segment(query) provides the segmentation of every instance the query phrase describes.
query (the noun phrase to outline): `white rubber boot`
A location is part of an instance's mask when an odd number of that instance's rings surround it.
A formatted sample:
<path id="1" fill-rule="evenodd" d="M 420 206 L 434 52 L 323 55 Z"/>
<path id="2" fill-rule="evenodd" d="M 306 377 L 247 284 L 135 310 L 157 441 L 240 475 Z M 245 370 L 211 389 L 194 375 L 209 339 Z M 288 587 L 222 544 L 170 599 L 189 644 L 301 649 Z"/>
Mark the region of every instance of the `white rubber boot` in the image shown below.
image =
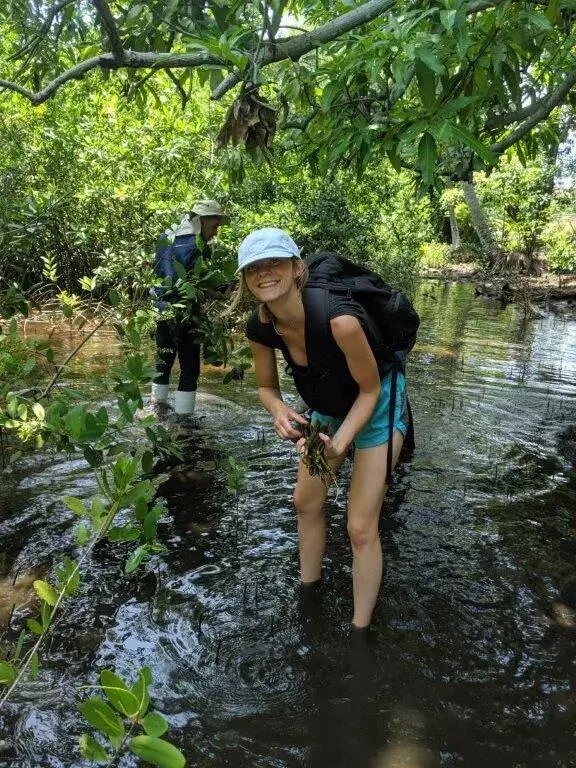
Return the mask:
<path id="1" fill-rule="evenodd" d="M 153 383 L 151 393 L 151 403 L 154 404 L 167 403 L 169 390 L 169 385 L 159 384 Z"/>
<path id="2" fill-rule="evenodd" d="M 176 414 L 185 415 L 183 414 L 190 415 L 194 413 L 196 395 L 195 391 L 190 392 L 180 391 L 176 391 L 174 402 L 174 410 Z"/>

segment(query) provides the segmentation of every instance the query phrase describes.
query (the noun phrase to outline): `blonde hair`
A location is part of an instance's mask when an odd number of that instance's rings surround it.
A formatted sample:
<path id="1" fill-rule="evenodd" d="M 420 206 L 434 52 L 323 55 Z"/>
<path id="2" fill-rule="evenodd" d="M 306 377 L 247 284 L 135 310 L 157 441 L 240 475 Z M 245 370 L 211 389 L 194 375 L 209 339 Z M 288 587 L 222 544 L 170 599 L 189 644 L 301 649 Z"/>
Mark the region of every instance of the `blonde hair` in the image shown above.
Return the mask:
<path id="1" fill-rule="evenodd" d="M 243 269 L 240 274 L 239 281 L 232 295 L 230 304 L 224 311 L 222 315 L 226 317 L 231 315 L 242 305 L 254 298 L 247 285 Z M 297 266 L 300 268 L 295 278 L 296 287 L 301 292 L 306 282 L 309 274 L 308 267 L 302 259 L 296 257 L 292 257 L 293 268 Z M 272 322 L 273 316 L 265 303 L 260 303 L 258 307 L 258 316 L 260 321 L 264 323 Z"/>

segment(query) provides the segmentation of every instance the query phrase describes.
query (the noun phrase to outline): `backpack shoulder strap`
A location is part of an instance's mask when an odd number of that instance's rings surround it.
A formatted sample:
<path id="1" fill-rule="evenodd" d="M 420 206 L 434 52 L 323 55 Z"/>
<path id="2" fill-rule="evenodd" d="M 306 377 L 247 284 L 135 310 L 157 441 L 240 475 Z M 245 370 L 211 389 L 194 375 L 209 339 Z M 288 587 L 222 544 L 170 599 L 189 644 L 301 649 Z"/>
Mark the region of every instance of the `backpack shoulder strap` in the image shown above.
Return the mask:
<path id="1" fill-rule="evenodd" d="M 303 290 L 302 296 L 305 309 L 305 330 L 306 348 L 308 360 L 308 367 L 311 372 L 317 373 L 323 369 L 322 362 L 326 359 L 332 340 L 329 317 L 329 292 L 322 286 L 315 284 L 311 284 L 307 282 Z"/>

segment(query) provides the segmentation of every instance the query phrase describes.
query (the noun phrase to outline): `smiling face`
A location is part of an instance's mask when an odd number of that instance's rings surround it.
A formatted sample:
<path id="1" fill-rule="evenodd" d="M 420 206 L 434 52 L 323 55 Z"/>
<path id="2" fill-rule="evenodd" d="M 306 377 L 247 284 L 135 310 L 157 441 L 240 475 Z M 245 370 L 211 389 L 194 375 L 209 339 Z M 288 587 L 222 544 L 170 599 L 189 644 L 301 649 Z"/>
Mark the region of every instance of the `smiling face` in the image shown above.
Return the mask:
<path id="1" fill-rule="evenodd" d="M 261 302 L 268 303 L 288 295 L 291 289 L 295 288 L 295 267 L 291 258 L 265 258 L 249 264 L 243 271 L 246 284 L 251 293 Z"/>

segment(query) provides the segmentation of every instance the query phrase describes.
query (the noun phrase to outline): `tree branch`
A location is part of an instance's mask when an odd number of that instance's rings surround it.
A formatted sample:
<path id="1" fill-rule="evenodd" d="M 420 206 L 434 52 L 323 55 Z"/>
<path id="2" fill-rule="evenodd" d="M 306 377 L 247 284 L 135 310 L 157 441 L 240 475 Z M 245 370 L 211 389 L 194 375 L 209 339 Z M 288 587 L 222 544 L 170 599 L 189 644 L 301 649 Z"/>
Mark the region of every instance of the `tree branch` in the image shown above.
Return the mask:
<path id="1" fill-rule="evenodd" d="M 32 104 L 38 105 L 44 102 L 49 98 L 66 82 L 73 79 L 80 79 L 88 72 L 98 67 L 105 69 L 127 68 L 132 69 L 150 68 L 155 69 L 186 68 L 194 68 L 207 65 L 221 64 L 224 68 L 227 64 L 221 59 L 210 54 L 170 53 L 147 53 L 124 50 L 124 57 L 121 64 L 117 61 L 112 53 L 103 54 L 85 60 L 69 70 L 65 71 L 53 80 L 43 89 L 35 93 L 16 83 L 0 79 L 0 87 L 15 91 L 30 100 Z"/>
<path id="2" fill-rule="evenodd" d="M 296 61 L 303 55 L 378 17 L 391 8 L 396 4 L 396 0 L 368 0 L 370 1 L 313 30 L 293 37 L 279 39 L 269 46 L 262 58 L 262 66 L 289 58 Z"/>
<path id="3" fill-rule="evenodd" d="M 565 87 L 566 80 L 556 89 L 552 90 L 543 97 L 537 101 L 533 102 L 527 106 L 513 112 L 503 115 L 495 117 L 487 121 L 485 129 L 489 131 L 502 128 L 530 117 L 538 110 L 542 108 L 551 101 L 554 101 L 559 90 Z M 567 88 L 567 90 L 561 92 L 560 99 L 564 98 L 574 83 Z M 556 100 L 553 106 L 557 106 L 558 102 Z M 569 75 L 567 81 L 573 76 Z"/>
<path id="4" fill-rule="evenodd" d="M 0 81 L 0 86 L 14 91 L 26 97 L 35 105 L 39 105 L 52 96 L 57 89 L 69 80 L 83 77 L 87 72 L 98 67 L 109 69 L 127 68 L 131 69 L 148 68 L 159 69 L 182 68 L 193 68 L 215 64 L 227 67 L 226 61 L 210 54 L 140 52 L 123 49 L 115 22 L 105 0 L 93 0 L 107 31 L 113 51 L 86 60 L 59 75 L 41 90 L 34 92 L 16 83 L 5 80 Z M 296 36 L 269 42 L 255 63 L 260 67 L 290 58 L 294 60 L 330 41 L 374 19 L 394 6 L 397 0 L 368 0 L 368 2 L 313 30 Z M 234 69 L 213 91 L 212 98 L 217 100 L 242 80 L 243 74 Z M 57 7 L 63 7 L 67 1 Z"/>
<path id="5" fill-rule="evenodd" d="M 48 34 L 50 30 L 53 21 L 60 11 L 64 9 L 68 5 L 75 3 L 78 0 L 63 0 L 50 9 L 47 16 L 40 29 L 33 36 L 33 38 L 23 45 L 14 53 L 7 57 L 8 61 L 16 59 L 21 55 L 28 52 L 31 46 L 35 45 L 39 39 Z"/>
<path id="6" fill-rule="evenodd" d="M 265 47 L 260 57 L 260 61 L 254 63 L 260 68 L 287 59 L 297 60 L 305 54 L 376 18 L 394 6 L 398 0 L 369 0 L 369 1 L 313 30 L 293 37 L 281 38 L 271 42 Z M 213 90 L 211 98 L 216 101 L 243 79 L 242 75 L 238 72 L 232 73 Z"/>
<path id="7" fill-rule="evenodd" d="M 308 126 L 316 116 L 319 112 L 319 108 L 313 108 L 310 112 L 299 120 L 294 120 L 285 122 L 282 126 L 282 129 L 286 130 L 291 129 L 296 129 L 305 132 Z"/>
<path id="8" fill-rule="evenodd" d="M 106 69 L 137 69 L 146 68 L 153 69 L 194 68 L 213 65 L 229 68 L 230 62 L 208 53 L 140 52 L 123 48 L 117 27 L 106 0 L 92 0 L 99 13 L 111 43 L 112 53 L 104 53 L 86 60 L 59 75 L 39 91 L 34 92 L 12 81 L 0 80 L 0 87 L 12 90 L 27 98 L 35 105 L 41 104 L 53 95 L 56 90 L 69 80 L 81 78 L 89 71 L 98 67 Z M 290 37 L 285 37 L 275 40 L 268 40 L 251 65 L 257 69 L 286 59 L 297 60 L 302 56 L 377 18 L 394 7 L 399 0 L 369 0 L 361 5 L 322 25 L 311 31 Z M 244 73 L 234 68 L 212 92 L 211 98 L 217 100 L 243 80 Z M 466 13 L 475 13 L 488 7 L 496 7 L 507 0 L 477 0 L 468 6 Z M 49 12 L 54 15 L 73 0 L 63 0 Z"/>
<path id="9" fill-rule="evenodd" d="M 501 153 L 514 144 L 531 130 L 536 125 L 546 119 L 555 108 L 561 103 L 568 93 L 576 83 L 576 71 L 572 71 L 566 78 L 562 84 L 540 103 L 533 106 L 532 115 L 513 131 L 504 139 L 491 145 L 490 149 L 497 154 Z"/>
<path id="10" fill-rule="evenodd" d="M 8 89 L 20 94 L 30 100 L 35 105 L 35 94 L 31 91 L 20 85 L 7 81 L 0 79 L 0 88 Z"/>
<path id="11" fill-rule="evenodd" d="M 101 19 L 109 39 L 112 52 L 115 58 L 119 63 L 123 61 L 125 52 L 116 23 L 106 0 L 92 0 L 97 12 Z"/>
<path id="12" fill-rule="evenodd" d="M 172 82 L 176 88 L 180 96 L 183 110 L 185 109 L 188 98 L 186 92 L 180 82 L 169 68 L 166 73 L 168 77 Z"/>
<path id="13" fill-rule="evenodd" d="M 243 75 L 240 71 L 236 70 L 227 75 L 213 90 L 211 94 L 211 100 L 218 100 L 236 85 L 242 81 Z"/>

